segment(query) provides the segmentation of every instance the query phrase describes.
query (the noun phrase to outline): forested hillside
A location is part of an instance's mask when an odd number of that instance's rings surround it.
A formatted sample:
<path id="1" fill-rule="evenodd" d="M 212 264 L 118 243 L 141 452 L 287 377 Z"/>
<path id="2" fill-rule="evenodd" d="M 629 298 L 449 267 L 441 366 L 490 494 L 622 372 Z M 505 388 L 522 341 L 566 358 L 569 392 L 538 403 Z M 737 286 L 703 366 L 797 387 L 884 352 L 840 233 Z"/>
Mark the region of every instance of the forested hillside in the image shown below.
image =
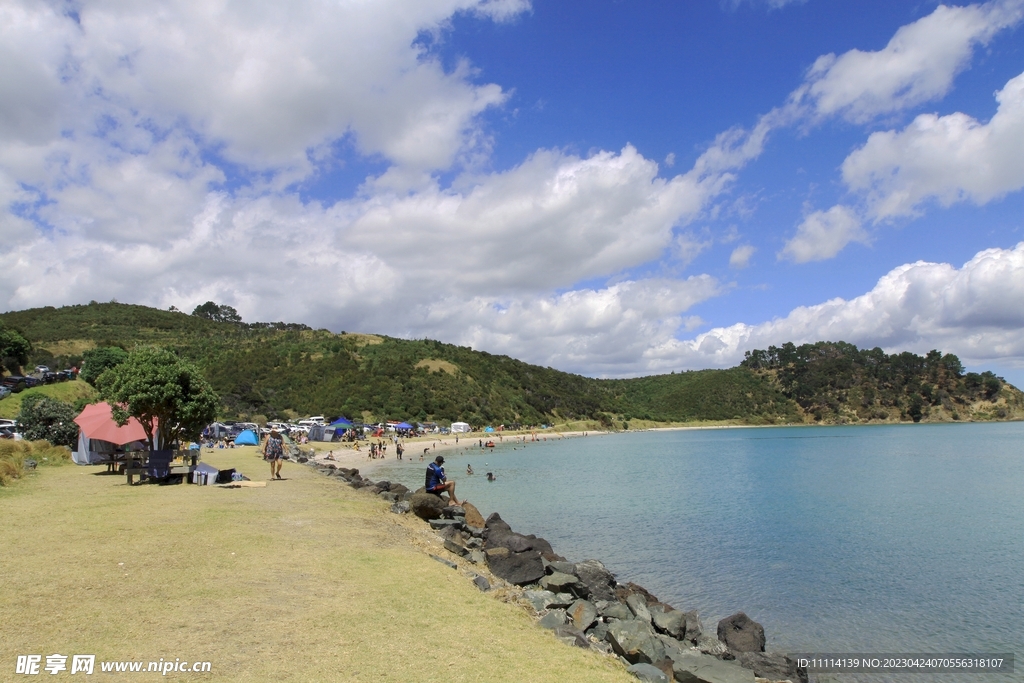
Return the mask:
<path id="1" fill-rule="evenodd" d="M 990 373 L 964 375 L 956 356 L 902 354 L 890 357 L 879 350 L 863 351 L 842 342 L 751 351 L 739 368 L 685 372 L 623 380 L 597 380 L 432 340 L 404 340 L 368 334 L 334 333 L 296 324 L 234 322 L 233 310 L 218 315 L 215 305 L 209 317 L 115 303 L 35 309 L 1 314 L 0 321 L 33 343 L 28 363 L 63 367 L 81 363 L 83 354 L 100 347 L 131 349 L 140 344 L 164 346 L 197 363 L 221 397 L 223 417 L 292 417 L 312 414 L 341 415 L 369 419 L 464 420 L 474 424 L 534 424 L 589 419 L 620 428 L 623 422 L 642 420 L 665 422 L 732 420 L 751 424 L 1013 418 L 1024 409 L 1020 393 Z"/>

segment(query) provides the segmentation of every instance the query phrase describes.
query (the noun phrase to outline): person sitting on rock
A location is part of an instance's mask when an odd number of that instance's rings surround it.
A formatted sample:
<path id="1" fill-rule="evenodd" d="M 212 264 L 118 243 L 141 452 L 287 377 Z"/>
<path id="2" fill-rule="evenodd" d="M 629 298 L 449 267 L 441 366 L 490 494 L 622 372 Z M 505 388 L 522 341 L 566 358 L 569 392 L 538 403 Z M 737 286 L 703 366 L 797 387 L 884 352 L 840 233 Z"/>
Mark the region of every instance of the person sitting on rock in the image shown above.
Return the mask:
<path id="1" fill-rule="evenodd" d="M 444 460 L 444 456 L 438 455 L 433 462 L 428 465 L 426 475 L 425 490 L 430 493 L 440 496 L 441 493 L 448 492 L 451 505 L 459 505 L 463 504 L 455 497 L 455 482 L 447 481 L 443 466 Z"/>

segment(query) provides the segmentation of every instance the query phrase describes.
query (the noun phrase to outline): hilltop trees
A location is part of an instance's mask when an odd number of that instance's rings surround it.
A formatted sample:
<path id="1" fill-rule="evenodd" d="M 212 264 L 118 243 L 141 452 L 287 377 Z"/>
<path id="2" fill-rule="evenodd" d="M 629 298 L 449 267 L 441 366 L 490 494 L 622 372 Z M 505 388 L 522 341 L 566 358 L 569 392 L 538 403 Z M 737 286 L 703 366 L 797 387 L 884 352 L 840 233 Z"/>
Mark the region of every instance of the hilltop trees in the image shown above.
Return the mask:
<path id="1" fill-rule="evenodd" d="M 241 323 L 242 319 L 234 308 L 226 305 L 219 305 L 212 301 L 208 301 L 198 306 L 193 310 L 192 315 L 204 318 L 218 322 Z"/>
<path id="2" fill-rule="evenodd" d="M 196 366 L 179 358 L 172 352 L 162 349 L 144 347 L 132 352 L 123 362 L 103 373 L 98 380 L 101 396 L 113 406 L 113 418 L 122 425 L 131 417 L 138 419 L 146 432 L 151 450 L 157 443 L 163 448 L 168 448 L 171 444 L 197 438 L 204 427 L 216 418 L 219 398 Z"/>
<path id="3" fill-rule="evenodd" d="M 128 358 L 128 352 L 119 347 L 101 347 L 87 351 L 83 355 L 83 364 L 80 374 L 81 379 L 95 386 L 99 376 L 108 369 L 118 365 Z"/>

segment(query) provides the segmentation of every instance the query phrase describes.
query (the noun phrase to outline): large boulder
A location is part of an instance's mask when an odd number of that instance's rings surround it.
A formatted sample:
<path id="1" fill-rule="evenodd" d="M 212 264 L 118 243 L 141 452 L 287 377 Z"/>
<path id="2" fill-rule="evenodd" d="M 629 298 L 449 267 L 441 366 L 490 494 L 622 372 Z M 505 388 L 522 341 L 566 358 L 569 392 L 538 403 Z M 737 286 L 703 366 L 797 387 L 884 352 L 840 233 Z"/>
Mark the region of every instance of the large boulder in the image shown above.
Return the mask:
<path id="1" fill-rule="evenodd" d="M 440 496 L 428 493 L 416 493 L 409 499 L 410 507 L 413 513 L 422 519 L 429 521 L 442 518 L 445 503 Z"/>
<path id="2" fill-rule="evenodd" d="M 678 640 L 684 640 L 686 631 L 686 614 L 677 610 L 670 610 L 666 611 L 651 611 L 653 623 L 657 630 L 670 636 Z"/>
<path id="3" fill-rule="evenodd" d="M 615 601 L 598 601 L 594 603 L 598 610 L 600 616 L 622 620 L 630 620 L 634 618 L 631 611 L 622 603 Z"/>
<path id="4" fill-rule="evenodd" d="M 496 576 L 516 585 L 527 585 L 536 582 L 545 575 L 541 555 L 535 551 L 529 551 L 521 553 L 513 553 L 506 548 L 492 548 L 485 551 L 489 569 Z"/>
<path id="5" fill-rule="evenodd" d="M 719 639 L 733 652 L 765 652 L 765 636 L 763 627 L 751 619 L 742 611 L 721 620 L 718 625 L 717 634 Z"/>
<path id="6" fill-rule="evenodd" d="M 567 609 L 567 614 L 575 628 L 585 632 L 596 620 L 598 615 L 596 608 L 591 602 L 582 599 L 578 599 Z"/>
<path id="7" fill-rule="evenodd" d="M 756 677 L 775 681 L 788 680 L 794 683 L 808 683 L 808 674 L 806 668 L 799 667 L 795 661 L 783 654 L 760 652 L 738 652 L 736 656 L 736 663 L 745 668 L 753 671 Z"/>
<path id="8" fill-rule="evenodd" d="M 616 600 L 614 589 L 615 585 L 614 575 L 606 569 L 604 565 L 598 560 L 585 560 L 576 564 L 573 572 L 586 587 L 591 600 L 597 600 L 612 601 Z"/>
<path id="9" fill-rule="evenodd" d="M 543 589 L 556 593 L 568 591 L 574 585 L 579 581 L 576 576 L 559 572 L 555 572 L 540 579 L 540 584 Z"/>
<path id="10" fill-rule="evenodd" d="M 590 643 L 586 636 L 582 631 L 571 625 L 556 626 L 554 630 L 556 637 L 565 644 L 582 648 L 589 649 Z"/>
<path id="11" fill-rule="evenodd" d="M 530 602 L 535 611 L 539 612 L 547 608 L 555 599 L 555 593 L 545 590 L 528 590 L 523 592 L 523 598 Z"/>
<path id="12" fill-rule="evenodd" d="M 680 683 L 754 683 L 754 673 L 732 662 L 720 660 L 712 656 L 697 652 L 684 652 L 682 656 L 676 657 L 673 661 L 673 669 L 676 681 Z"/>
<path id="13" fill-rule="evenodd" d="M 709 634 L 703 634 L 695 640 L 695 646 L 700 652 L 717 657 L 720 657 L 728 652 L 728 647 L 716 637 Z"/>
<path id="14" fill-rule="evenodd" d="M 684 637 L 685 640 L 695 643 L 702 635 L 702 627 L 698 613 L 694 610 L 685 613 L 686 619 L 686 631 Z"/>
<path id="15" fill-rule="evenodd" d="M 671 679 L 660 669 L 651 664 L 645 663 L 631 664 L 626 670 L 644 683 L 671 683 Z"/>
<path id="16" fill-rule="evenodd" d="M 485 528 L 485 521 L 478 509 L 470 503 L 464 502 L 462 506 L 465 510 L 466 524 L 478 528 Z"/>
<path id="17" fill-rule="evenodd" d="M 631 663 L 645 662 L 651 664 L 662 661 L 666 656 L 665 649 L 661 642 L 654 634 L 649 625 L 637 620 L 630 620 L 617 622 L 609 625 L 606 639 L 616 653 Z"/>
<path id="18" fill-rule="evenodd" d="M 646 600 L 642 594 L 631 594 L 626 599 L 626 605 L 637 620 L 650 624 L 652 621 L 652 616 L 647 607 Z"/>

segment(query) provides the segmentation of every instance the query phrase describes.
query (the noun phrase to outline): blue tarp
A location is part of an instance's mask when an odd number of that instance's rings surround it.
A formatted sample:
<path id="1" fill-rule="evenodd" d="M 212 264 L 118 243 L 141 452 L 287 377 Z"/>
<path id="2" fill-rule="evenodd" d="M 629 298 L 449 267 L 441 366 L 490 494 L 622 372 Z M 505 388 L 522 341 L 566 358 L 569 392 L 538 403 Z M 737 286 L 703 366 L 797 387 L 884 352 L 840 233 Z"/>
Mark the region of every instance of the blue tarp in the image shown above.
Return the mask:
<path id="1" fill-rule="evenodd" d="M 251 430 L 243 430 L 234 441 L 235 445 L 259 445 L 259 437 Z"/>

